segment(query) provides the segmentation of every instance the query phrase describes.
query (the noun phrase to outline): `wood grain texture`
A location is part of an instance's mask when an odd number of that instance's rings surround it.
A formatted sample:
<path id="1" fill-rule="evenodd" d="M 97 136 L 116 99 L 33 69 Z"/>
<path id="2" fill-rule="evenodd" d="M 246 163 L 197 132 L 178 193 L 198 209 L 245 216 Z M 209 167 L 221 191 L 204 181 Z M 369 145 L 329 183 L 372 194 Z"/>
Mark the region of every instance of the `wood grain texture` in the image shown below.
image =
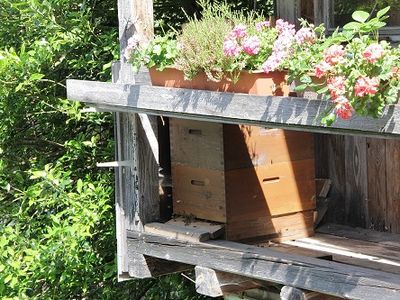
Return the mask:
<path id="1" fill-rule="evenodd" d="M 345 203 L 345 218 L 346 223 L 355 226 L 367 226 L 368 220 L 368 185 L 367 162 L 367 146 L 365 137 L 359 137 L 345 136 L 345 176 L 346 180 Z"/>
<path id="2" fill-rule="evenodd" d="M 388 140 L 386 142 L 386 176 L 387 202 L 387 206 L 386 223 L 389 231 L 393 233 L 400 233 L 400 141 Z"/>
<path id="3" fill-rule="evenodd" d="M 203 295 L 211 297 L 219 297 L 224 295 L 228 293 L 238 293 L 250 289 L 266 285 L 266 283 L 252 279 L 237 275 L 224 272 L 216 271 L 212 269 L 200 266 L 195 267 L 196 292 Z"/>
<path id="4" fill-rule="evenodd" d="M 175 214 L 187 216 L 192 215 L 198 218 L 213 221 L 225 223 L 227 221 L 226 214 L 225 176 L 223 171 L 198 168 L 172 164 L 172 171 L 173 193 L 173 210 Z"/>
<path id="5" fill-rule="evenodd" d="M 326 101 L 314 100 L 292 97 L 259 96 L 242 94 L 223 93 L 209 91 L 155 87 L 142 85 L 120 84 L 73 80 L 67 80 L 67 93 L 69 99 L 84 102 L 114 111 L 129 111 L 202 120 L 224 123 L 258 125 L 266 127 L 294 129 L 305 131 L 336 133 L 346 133 L 354 135 L 366 135 L 384 137 L 398 137 L 400 133 L 400 107 L 395 105 L 386 107 L 382 118 L 377 119 L 361 117 L 355 117 L 348 121 L 339 120 L 330 127 L 324 127 L 320 125 L 320 116 L 330 104 Z"/>
<path id="6" fill-rule="evenodd" d="M 386 174 L 386 140 L 372 139 L 368 138 L 367 141 L 367 151 L 368 173 L 368 209 L 369 213 L 368 228 L 383 231 L 387 231 L 386 217 L 387 211 L 387 203 L 386 199 L 387 197 Z"/>
<path id="7" fill-rule="evenodd" d="M 261 280 L 270 281 L 281 284 L 323 293 L 343 297 L 355 299 L 378 299 L 393 300 L 398 299 L 400 291 L 400 275 L 387 273 L 323 260 L 281 253 L 266 248 L 262 248 L 225 241 L 211 241 L 203 243 L 188 243 L 153 235 L 133 232 L 129 232 L 129 249 L 138 252 L 156 257 L 195 265 L 199 265 L 220 271 L 231 273 Z"/>
<path id="8" fill-rule="evenodd" d="M 328 159 L 327 161 L 328 177 L 332 182 L 332 188 L 330 194 L 330 198 L 329 207 L 326 216 L 328 221 L 340 223 L 344 224 L 346 220 L 345 207 L 346 184 L 345 157 L 345 136 L 341 135 L 326 135 L 324 140 L 326 152 Z"/>
<path id="9" fill-rule="evenodd" d="M 193 120 L 187 120 L 171 118 L 170 123 L 171 153 L 171 163 L 175 165 L 191 166 L 197 168 L 204 168 L 223 171 L 224 169 L 224 156 L 223 133 L 223 124 L 204 122 Z"/>
<path id="10" fill-rule="evenodd" d="M 243 125 L 235 125 L 225 124 L 223 128 L 224 146 L 224 154 L 225 170 L 229 170 L 243 168 L 251 168 L 259 166 L 264 166 L 283 162 L 314 159 L 314 139 L 313 134 L 304 132 L 276 129 L 272 129 L 255 126 Z"/>

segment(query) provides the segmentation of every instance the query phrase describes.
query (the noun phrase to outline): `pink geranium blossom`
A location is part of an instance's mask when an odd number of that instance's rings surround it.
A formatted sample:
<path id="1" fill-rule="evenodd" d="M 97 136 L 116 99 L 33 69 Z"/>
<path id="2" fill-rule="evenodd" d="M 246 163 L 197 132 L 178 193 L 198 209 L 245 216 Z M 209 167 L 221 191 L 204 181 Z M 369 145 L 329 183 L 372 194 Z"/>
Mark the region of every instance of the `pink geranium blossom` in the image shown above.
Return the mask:
<path id="1" fill-rule="evenodd" d="M 367 47 L 362 54 L 363 54 L 363 56 L 367 61 L 371 63 L 375 63 L 378 60 L 384 56 L 384 51 L 383 47 L 379 44 L 375 43 L 376 44 L 372 44 Z"/>
<path id="2" fill-rule="evenodd" d="M 272 53 L 264 63 L 262 66 L 263 72 L 268 73 L 274 71 L 279 68 L 283 61 L 286 59 L 290 52 L 292 46 L 294 42 L 294 33 L 295 35 L 294 25 L 283 21 L 284 20 L 278 20 L 276 25 L 280 33 L 278 37 L 275 41 L 273 46 Z"/>
<path id="3" fill-rule="evenodd" d="M 240 25 L 236 25 L 232 30 L 231 33 L 234 37 L 238 38 L 242 38 L 246 36 L 247 34 L 246 29 L 247 31 L 247 26 L 243 24 L 238 24 Z"/>
<path id="4" fill-rule="evenodd" d="M 129 60 L 133 52 L 139 48 L 140 40 L 140 36 L 136 34 L 135 34 L 128 39 L 126 49 L 125 47 L 124 56 L 127 60 Z"/>
<path id="5" fill-rule="evenodd" d="M 367 95 L 375 95 L 378 91 L 379 82 L 379 78 L 375 77 L 369 78 L 371 77 L 359 77 L 356 82 L 355 86 L 354 87 L 354 91 L 355 95 L 359 97 L 363 97 Z"/>
<path id="6" fill-rule="evenodd" d="M 344 58 L 345 51 L 342 45 L 332 45 L 324 51 L 324 61 L 331 65 L 335 65 L 338 63 L 343 62 Z"/>
<path id="7" fill-rule="evenodd" d="M 260 39 L 256 36 L 252 36 L 247 38 L 246 38 L 243 43 L 243 49 L 247 54 L 251 55 L 255 55 L 259 53 L 261 44 Z"/>
<path id="8" fill-rule="evenodd" d="M 326 75 L 332 68 L 332 66 L 326 62 L 324 61 L 321 62 L 315 66 L 315 76 L 318 78 L 320 78 Z"/>
<path id="9" fill-rule="evenodd" d="M 353 113 L 353 109 L 349 101 L 346 97 L 342 96 L 340 96 L 334 101 L 335 105 L 335 111 L 336 115 L 340 117 L 342 119 L 347 120 L 351 117 Z"/>
<path id="10" fill-rule="evenodd" d="M 241 48 L 239 45 L 236 40 L 228 39 L 227 38 L 224 42 L 223 47 L 224 54 L 229 57 L 235 57 L 239 55 L 242 49 Z"/>
<path id="11" fill-rule="evenodd" d="M 312 44 L 315 43 L 317 37 L 313 29 L 308 27 L 304 27 L 297 31 L 296 35 L 295 36 L 296 42 L 300 45 L 302 45 L 306 43 L 308 44 Z"/>
<path id="12" fill-rule="evenodd" d="M 279 33 L 280 34 L 286 31 L 290 34 L 293 35 L 295 34 L 295 25 L 285 21 L 281 19 L 278 19 L 275 26 Z"/>
<path id="13" fill-rule="evenodd" d="M 265 28 L 271 27 L 270 26 L 270 22 L 268 21 L 263 21 L 256 23 L 256 30 L 259 32 L 263 30 Z"/>
<path id="14" fill-rule="evenodd" d="M 328 88 L 332 99 L 336 99 L 337 98 L 345 93 L 345 84 L 346 78 L 343 76 L 335 76 L 337 77 L 332 77 L 327 80 L 328 85 L 327 86 Z"/>

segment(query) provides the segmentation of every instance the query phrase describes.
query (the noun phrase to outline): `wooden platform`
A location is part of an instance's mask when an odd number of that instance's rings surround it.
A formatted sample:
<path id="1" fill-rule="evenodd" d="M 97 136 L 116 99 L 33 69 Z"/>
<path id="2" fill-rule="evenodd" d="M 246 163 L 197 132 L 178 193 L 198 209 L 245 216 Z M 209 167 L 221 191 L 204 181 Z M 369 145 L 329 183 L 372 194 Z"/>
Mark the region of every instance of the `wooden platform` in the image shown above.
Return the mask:
<path id="1" fill-rule="evenodd" d="M 200 266 L 263 281 L 268 281 L 340 297 L 355 299 L 400 299 L 400 254 L 399 235 L 378 233 L 363 229 L 355 229 L 337 225 L 330 225 L 322 227 L 320 232 L 315 237 L 277 244 L 271 243 L 255 246 L 221 240 L 193 240 L 193 234 L 189 240 L 177 238 L 173 234 L 162 232 L 162 224 L 156 224 L 159 234 L 128 231 L 128 252 L 141 253 L 158 258 Z M 211 228 L 205 227 L 205 232 L 209 232 Z M 190 227 L 186 227 L 185 232 L 190 231 Z M 197 227 L 196 232 L 202 231 Z"/>
<path id="2" fill-rule="evenodd" d="M 316 234 L 312 237 L 283 242 L 281 245 L 274 244 L 274 249 L 285 252 L 297 253 L 304 255 L 325 257 L 333 261 L 358 266 L 399 274 L 400 272 L 400 235 L 373 231 L 360 228 L 354 228 L 346 226 L 333 224 L 329 224 L 318 229 Z"/>

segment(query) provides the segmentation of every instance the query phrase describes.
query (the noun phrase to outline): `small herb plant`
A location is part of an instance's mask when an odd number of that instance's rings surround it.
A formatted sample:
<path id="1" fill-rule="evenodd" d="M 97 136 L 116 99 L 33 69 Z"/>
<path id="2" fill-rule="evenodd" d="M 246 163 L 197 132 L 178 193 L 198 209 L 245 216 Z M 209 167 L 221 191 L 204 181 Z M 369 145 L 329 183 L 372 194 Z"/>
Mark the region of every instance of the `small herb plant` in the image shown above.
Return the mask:
<path id="1" fill-rule="evenodd" d="M 347 24 L 343 27 L 343 31 L 336 30 L 332 35 L 321 42 L 314 52 L 308 68 L 304 65 L 291 65 L 291 72 L 302 82 L 296 89 L 301 91 L 307 88 L 312 88 L 326 99 L 332 101 L 332 106 L 322 119 L 322 124 L 331 125 L 337 117 L 347 120 L 354 114 L 376 118 L 382 115 L 385 105 L 397 102 L 400 86 L 398 70 L 399 58 L 399 51 L 385 41 L 379 41 L 378 30 L 385 25 L 386 14 L 389 10 L 388 6 L 377 13 L 376 17 L 371 18 L 367 12 L 359 11 L 354 12 L 352 16 L 354 21 Z M 297 59 L 303 55 L 307 56 L 304 51 L 297 53 Z"/>

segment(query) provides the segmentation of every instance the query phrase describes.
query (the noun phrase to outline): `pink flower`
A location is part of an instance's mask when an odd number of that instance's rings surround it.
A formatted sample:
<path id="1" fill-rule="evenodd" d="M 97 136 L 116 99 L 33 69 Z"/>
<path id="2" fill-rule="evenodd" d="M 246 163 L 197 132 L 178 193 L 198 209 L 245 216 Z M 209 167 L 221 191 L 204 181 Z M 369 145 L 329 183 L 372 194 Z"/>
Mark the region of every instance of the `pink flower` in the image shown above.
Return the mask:
<path id="1" fill-rule="evenodd" d="M 281 19 L 278 19 L 275 26 L 279 33 L 280 34 L 285 31 L 287 31 L 292 35 L 296 34 L 295 33 L 295 25 L 293 24 L 291 24 Z"/>
<path id="2" fill-rule="evenodd" d="M 231 32 L 233 36 L 235 36 L 237 38 L 242 38 L 246 36 L 247 34 L 246 29 L 247 31 L 247 26 L 242 24 L 238 24 L 240 25 L 236 25 Z"/>
<path id="3" fill-rule="evenodd" d="M 229 57 L 235 57 L 239 55 L 242 49 L 241 48 L 238 44 L 236 40 L 227 39 L 224 41 L 223 48 L 224 54 Z"/>
<path id="4" fill-rule="evenodd" d="M 263 21 L 256 23 L 256 30 L 259 32 L 263 30 L 265 28 L 271 27 L 270 26 L 270 22 L 268 21 Z"/>
<path id="5" fill-rule="evenodd" d="M 343 62 L 344 58 L 345 50 L 344 50 L 342 45 L 332 45 L 324 51 L 324 60 L 329 64 L 334 65 L 338 63 Z"/>
<path id="6" fill-rule="evenodd" d="M 315 76 L 318 78 L 320 78 L 327 74 L 330 71 L 332 67 L 331 65 L 324 61 L 321 62 L 315 66 Z"/>
<path id="7" fill-rule="evenodd" d="M 275 41 L 273 46 L 272 53 L 264 63 L 262 66 L 264 72 L 267 73 L 271 72 L 279 68 L 279 67 L 289 54 L 289 53 L 294 42 L 294 32 L 296 31 L 290 29 L 290 25 L 288 30 L 284 29 L 279 35 Z"/>
<path id="8" fill-rule="evenodd" d="M 299 30 L 297 32 L 295 36 L 296 42 L 300 45 L 301 45 L 305 43 L 311 44 L 315 43 L 317 37 L 313 29 L 308 27 L 306 28 L 302 28 Z"/>
<path id="9" fill-rule="evenodd" d="M 378 60 L 384 56 L 384 51 L 383 47 L 379 44 L 375 43 L 370 45 L 365 49 L 363 53 L 363 57 L 369 62 L 371 63 L 375 63 Z"/>
<path id="10" fill-rule="evenodd" d="M 378 91 L 379 83 L 379 79 L 376 77 L 371 77 L 373 78 L 367 77 L 359 77 L 356 82 L 355 86 L 354 87 L 354 91 L 355 95 L 359 97 L 363 97 L 367 95 L 373 95 L 377 93 Z"/>
<path id="11" fill-rule="evenodd" d="M 337 98 L 345 93 L 345 84 L 346 78 L 343 76 L 338 76 L 336 77 L 332 77 L 327 80 L 328 85 L 327 86 L 328 88 L 332 99 L 336 99 Z"/>
<path id="12" fill-rule="evenodd" d="M 126 49 L 125 47 L 124 55 L 127 60 L 129 60 L 133 52 L 139 48 L 140 40 L 140 36 L 136 34 L 135 34 L 128 39 Z"/>
<path id="13" fill-rule="evenodd" d="M 342 96 L 340 96 L 334 101 L 335 105 L 335 111 L 336 115 L 342 119 L 347 120 L 351 117 L 353 113 L 353 109 L 349 101 L 346 97 Z"/>
<path id="14" fill-rule="evenodd" d="M 251 55 L 255 55 L 259 53 L 260 49 L 260 45 L 261 43 L 258 37 L 256 36 L 252 36 L 247 38 L 246 38 L 243 43 L 243 49 L 247 54 Z"/>

